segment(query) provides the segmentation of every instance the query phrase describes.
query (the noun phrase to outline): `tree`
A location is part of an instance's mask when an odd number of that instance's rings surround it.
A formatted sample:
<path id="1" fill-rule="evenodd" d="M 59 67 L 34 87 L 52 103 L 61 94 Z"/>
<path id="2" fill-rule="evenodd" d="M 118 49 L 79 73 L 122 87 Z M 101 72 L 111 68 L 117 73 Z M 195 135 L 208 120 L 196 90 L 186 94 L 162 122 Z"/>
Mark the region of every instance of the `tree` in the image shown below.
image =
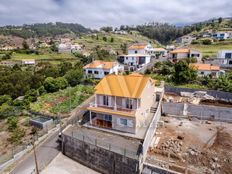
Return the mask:
<path id="1" fill-rule="evenodd" d="M 57 86 L 56 79 L 55 79 L 52 77 L 47 77 L 45 80 L 44 84 L 44 88 L 45 88 L 47 92 L 54 92 L 58 91 L 59 88 Z"/>
<path id="2" fill-rule="evenodd" d="M 56 81 L 56 85 L 58 89 L 63 89 L 67 87 L 68 85 L 68 81 L 63 77 L 59 77 L 55 79 Z"/>
<path id="3" fill-rule="evenodd" d="M 6 60 L 11 59 L 11 54 L 7 53 L 2 56 L 2 60 Z"/>
<path id="4" fill-rule="evenodd" d="M 197 76 L 197 72 L 193 67 L 189 66 L 189 64 L 185 61 L 180 61 L 174 65 L 174 72 L 172 77 L 174 82 L 177 84 L 189 83 L 190 82 L 196 80 Z"/>
<path id="5" fill-rule="evenodd" d="M 211 45 L 212 44 L 212 40 L 210 39 L 204 39 L 202 42 L 203 45 Z"/>
<path id="6" fill-rule="evenodd" d="M 113 43 L 114 42 L 114 38 L 112 36 L 110 41 Z"/>
<path id="7" fill-rule="evenodd" d="M 68 62 L 64 61 L 66 62 L 63 62 L 58 65 L 59 71 L 60 76 L 66 75 L 64 74 L 71 69 L 72 69 L 72 63 Z"/>
<path id="8" fill-rule="evenodd" d="M 108 32 L 112 32 L 113 30 L 113 28 L 109 26 L 105 27 L 101 27 L 100 30 L 103 31 Z"/>
<path id="9" fill-rule="evenodd" d="M 7 119 L 8 130 L 12 131 L 16 129 L 18 126 L 18 118 L 14 116 L 12 116 Z"/>
<path id="10" fill-rule="evenodd" d="M 29 49 L 29 46 L 26 40 L 25 39 L 22 43 L 23 50 L 24 49 L 26 50 Z"/>
<path id="11" fill-rule="evenodd" d="M 37 98 L 39 95 L 38 91 L 34 89 L 30 89 L 32 90 L 27 91 L 25 96 L 25 100 L 26 98 L 29 102 L 33 102 L 37 101 Z"/>
<path id="12" fill-rule="evenodd" d="M 103 38 L 103 41 L 107 42 L 107 37 L 105 35 Z"/>
<path id="13" fill-rule="evenodd" d="M 221 23 L 222 23 L 223 20 L 221 16 L 219 19 L 218 17 L 218 22 Z"/>
<path id="14" fill-rule="evenodd" d="M 65 77 L 68 82 L 71 86 L 75 86 L 80 83 L 82 79 L 84 74 L 83 75 L 83 70 L 81 69 L 73 69 L 69 71 L 65 74 L 64 78 Z"/>

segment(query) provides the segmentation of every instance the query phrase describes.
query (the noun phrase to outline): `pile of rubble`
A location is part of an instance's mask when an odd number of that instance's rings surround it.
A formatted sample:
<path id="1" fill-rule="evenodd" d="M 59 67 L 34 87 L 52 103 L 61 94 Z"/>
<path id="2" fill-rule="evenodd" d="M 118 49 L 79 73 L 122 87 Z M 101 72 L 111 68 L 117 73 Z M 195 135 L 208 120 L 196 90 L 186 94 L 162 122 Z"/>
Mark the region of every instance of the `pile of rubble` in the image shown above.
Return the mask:
<path id="1" fill-rule="evenodd" d="M 168 139 L 167 141 L 162 143 L 158 148 L 159 149 L 165 152 L 177 155 L 178 154 L 182 151 L 182 147 L 183 143 L 181 140 L 177 139 Z"/>

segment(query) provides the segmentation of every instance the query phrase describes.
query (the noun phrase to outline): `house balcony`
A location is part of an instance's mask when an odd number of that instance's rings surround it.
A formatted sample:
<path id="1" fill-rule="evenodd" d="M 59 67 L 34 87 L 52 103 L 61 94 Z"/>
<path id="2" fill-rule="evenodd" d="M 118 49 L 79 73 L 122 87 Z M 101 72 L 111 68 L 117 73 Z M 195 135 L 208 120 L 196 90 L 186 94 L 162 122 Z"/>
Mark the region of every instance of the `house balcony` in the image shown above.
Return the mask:
<path id="1" fill-rule="evenodd" d="M 130 116 L 134 117 L 137 110 L 138 109 L 130 109 L 123 106 L 116 105 L 114 106 L 102 105 L 95 103 L 90 103 L 89 107 L 87 108 L 88 110 L 100 113 L 112 114 L 115 115 Z"/>

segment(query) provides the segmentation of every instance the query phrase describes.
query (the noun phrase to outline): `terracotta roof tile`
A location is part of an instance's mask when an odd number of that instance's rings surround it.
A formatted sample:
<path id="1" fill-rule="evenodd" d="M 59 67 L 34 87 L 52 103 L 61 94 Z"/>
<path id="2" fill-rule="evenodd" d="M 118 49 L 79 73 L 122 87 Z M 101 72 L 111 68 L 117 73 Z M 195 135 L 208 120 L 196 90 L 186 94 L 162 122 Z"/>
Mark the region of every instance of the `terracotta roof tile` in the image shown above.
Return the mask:
<path id="1" fill-rule="evenodd" d="M 147 83 L 150 79 L 149 77 L 143 75 L 137 74 L 125 75 L 115 75 L 112 74 L 108 75 L 101 80 L 95 88 L 96 92 L 94 93 L 99 94 L 115 96 L 124 97 L 135 98 L 139 98 L 141 95 Z"/>
<path id="2" fill-rule="evenodd" d="M 96 60 L 92 62 L 91 63 L 86 65 L 85 67 L 84 65 L 84 69 L 91 68 L 97 68 L 108 69 L 112 69 L 115 65 L 116 67 L 117 62 L 109 62 L 98 60 Z"/>
<path id="3" fill-rule="evenodd" d="M 198 70 L 205 71 L 219 71 L 220 69 L 220 67 L 218 66 L 214 66 L 210 64 L 201 64 L 195 63 L 197 64 L 190 64 L 193 66 Z"/>

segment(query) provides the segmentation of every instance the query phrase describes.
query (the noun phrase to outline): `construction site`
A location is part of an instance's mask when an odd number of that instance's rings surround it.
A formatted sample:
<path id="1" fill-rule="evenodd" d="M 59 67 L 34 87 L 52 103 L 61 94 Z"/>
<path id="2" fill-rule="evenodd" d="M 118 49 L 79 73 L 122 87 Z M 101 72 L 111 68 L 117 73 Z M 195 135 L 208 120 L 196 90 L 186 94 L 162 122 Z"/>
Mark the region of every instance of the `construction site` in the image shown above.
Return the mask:
<path id="1" fill-rule="evenodd" d="M 160 120 L 158 128 L 150 146 L 146 163 L 151 164 L 179 173 L 197 174 L 201 173 L 212 174 L 218 173 L 223 174 L 231 174 L 232 170 L 232 118 L 231 120 L 232 112 L 232 102 L 229 100 L 223 100 L 211 95 L 205 91 L 196 91 L 192 92 L 186 91 L 166 92 L 163 98 L 162 109 L 162 116 Z"/>
<path id="2" fill-rule="evenodd" d="M 184 173 L 218 173 L 231 174 L 232 168 L 232 124 L 221 122 L 201 121 L 197 119 L 192 119 L 169 117 L 162 117 L 160 124 L 155 137 L 149 150 L 149 154 L 147 158 L 147 163 L 158 165 L 163 168 L 166 168 L 177 172 Z"/>

